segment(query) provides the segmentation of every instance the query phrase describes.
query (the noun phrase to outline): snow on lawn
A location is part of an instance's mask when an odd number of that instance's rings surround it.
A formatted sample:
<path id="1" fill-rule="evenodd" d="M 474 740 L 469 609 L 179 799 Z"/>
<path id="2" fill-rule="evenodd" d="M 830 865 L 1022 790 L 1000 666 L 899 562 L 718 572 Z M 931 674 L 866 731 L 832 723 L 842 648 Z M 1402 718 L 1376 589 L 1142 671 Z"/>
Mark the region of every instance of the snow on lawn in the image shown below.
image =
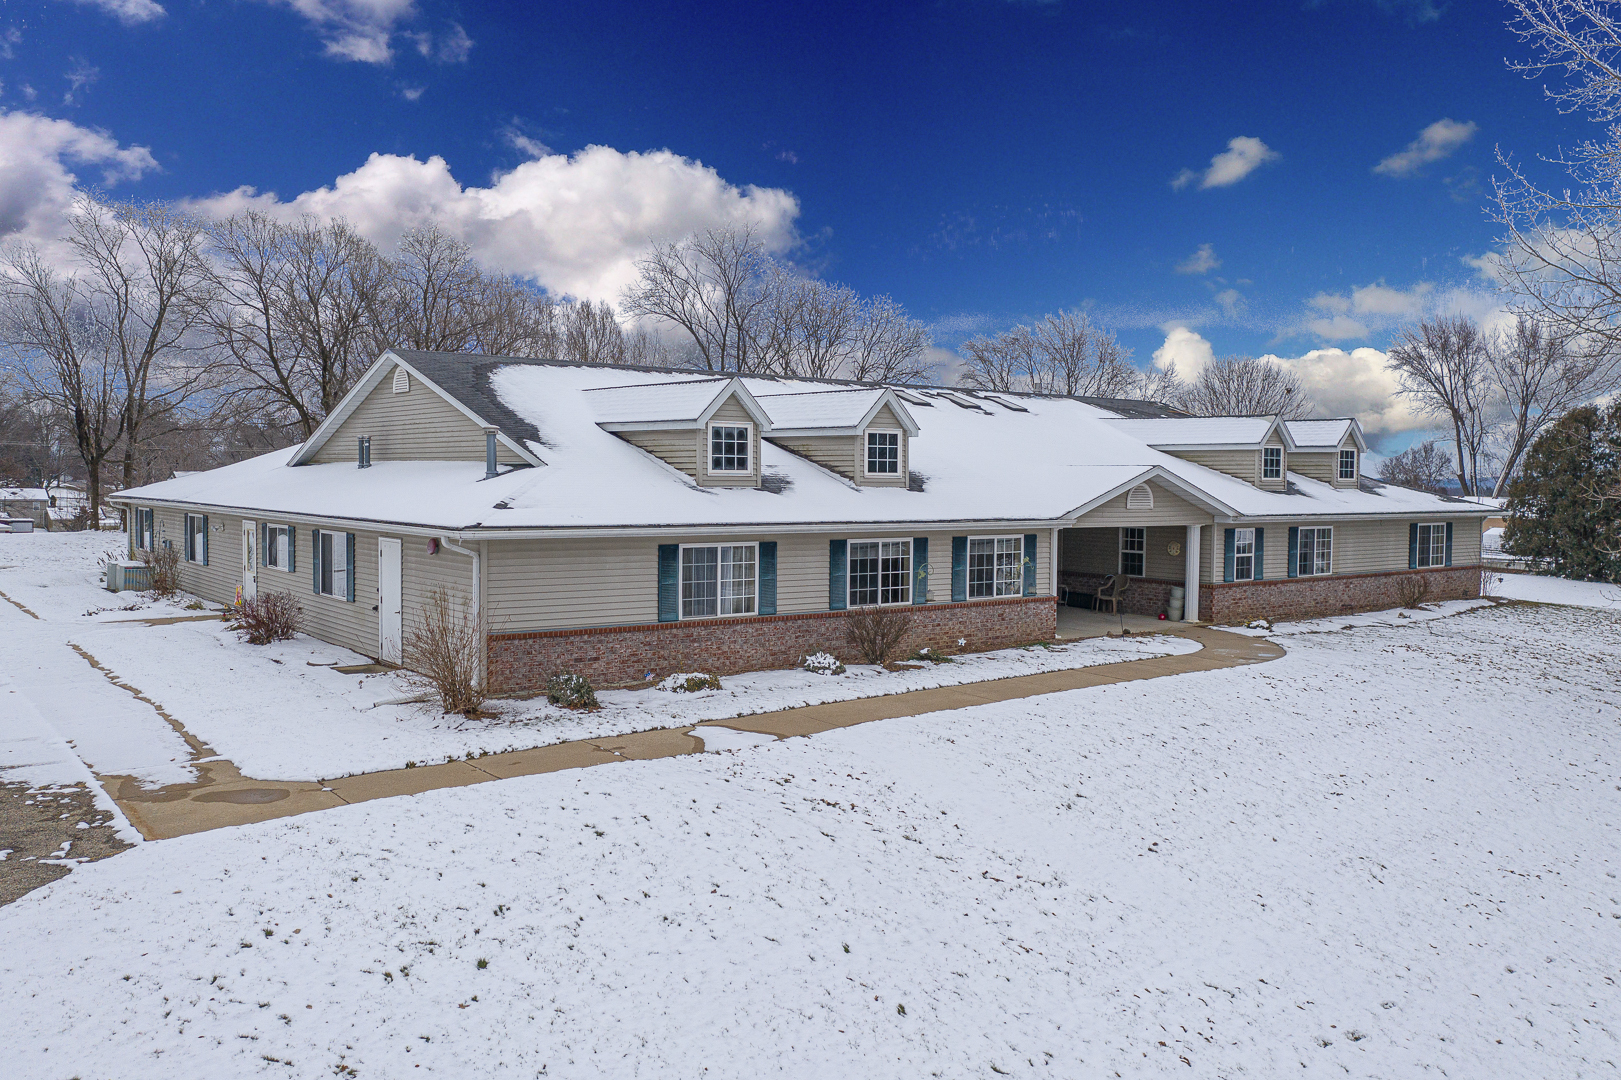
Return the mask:
<path id="1" fill-rule="evenodd" d="M 1538 1077 L 1613 1073 L 1621 1005 L 1614 967 L 1621 945 L 1621 690 L 1621 616 L 1576 608 L 1498 606 L 1425 622 L 1298 635 L 1271 664 L 1121 684 L 872 724 L 746 750 L 616 765 L 435 792 L 144 845 L 0 908 L 0 1002 L 9 1075 L 602 1077 L 1271 1076 L 1288 1075 Z"/>
<path id="2" fill-rule="evenodd" d="M 1496 574 L 1493 594 L 1508 599 L 1599 608 L 1621 611 L 1621 585 L 1596 582 L 1588 582 L 1526 574 Z"/>

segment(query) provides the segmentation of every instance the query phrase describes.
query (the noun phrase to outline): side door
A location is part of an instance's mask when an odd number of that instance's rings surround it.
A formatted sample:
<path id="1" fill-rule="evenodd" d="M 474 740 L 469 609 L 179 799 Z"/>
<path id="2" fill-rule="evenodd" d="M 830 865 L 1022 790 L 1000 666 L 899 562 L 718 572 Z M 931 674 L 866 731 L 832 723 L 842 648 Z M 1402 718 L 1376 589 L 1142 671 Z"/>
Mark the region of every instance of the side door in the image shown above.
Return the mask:
<path id="1" fill-rule="evenodd" d="M 402 541 L 397 538 L 378 537 L 378 573 L 377 577 L 379 630 L 378 659 L 384 662 L 398 664 L 402 662 L 403 653 L 402 584 Z"/>

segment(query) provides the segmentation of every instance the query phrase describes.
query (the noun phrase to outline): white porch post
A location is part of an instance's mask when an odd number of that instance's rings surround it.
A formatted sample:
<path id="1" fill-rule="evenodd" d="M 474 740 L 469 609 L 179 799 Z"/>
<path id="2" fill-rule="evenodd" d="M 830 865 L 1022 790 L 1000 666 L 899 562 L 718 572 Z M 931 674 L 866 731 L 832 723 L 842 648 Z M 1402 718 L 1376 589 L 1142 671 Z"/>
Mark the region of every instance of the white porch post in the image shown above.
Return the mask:
<path id="1" fill-rule="evenodd" d="M 1193 524 L 1186 526 L 1185 561 L 1185 593 L 1184 622 L 1199 622 L 1199 603 L 1201 567 L 1201 525 Z"/>

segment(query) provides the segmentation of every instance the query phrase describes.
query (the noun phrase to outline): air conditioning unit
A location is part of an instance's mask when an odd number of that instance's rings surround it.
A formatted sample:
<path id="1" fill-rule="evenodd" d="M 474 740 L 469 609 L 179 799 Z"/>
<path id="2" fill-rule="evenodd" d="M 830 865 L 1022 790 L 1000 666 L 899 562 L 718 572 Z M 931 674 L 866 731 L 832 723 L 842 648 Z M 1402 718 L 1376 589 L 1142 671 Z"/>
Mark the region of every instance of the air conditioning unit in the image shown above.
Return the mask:
<path id="1" fill-rule="evenodd" d="M 106 589 L 111 592 L 134 591 L 147 591 L 150 587 L 150 579 L 147 565 L 137 561 L 111 561 L 106 564 L 105 575 Z"/>

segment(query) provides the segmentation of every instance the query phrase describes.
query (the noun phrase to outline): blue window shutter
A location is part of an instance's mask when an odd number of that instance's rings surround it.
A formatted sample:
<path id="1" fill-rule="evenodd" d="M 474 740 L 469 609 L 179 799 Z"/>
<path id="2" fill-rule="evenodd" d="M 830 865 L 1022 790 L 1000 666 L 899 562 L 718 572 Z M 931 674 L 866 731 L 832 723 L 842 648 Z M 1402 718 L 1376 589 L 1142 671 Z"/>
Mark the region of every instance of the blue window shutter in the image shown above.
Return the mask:
<path id="1" fill-rule="evenodd" d="M 1236 543 L 1235 536 L 1236 530 L 1232 528 L 1224 529 L 1224 582 L 1234 582 L 1235 568 L 1235 559 Z"/>
<path id="2" fill-rule="evenodd" d="M 758 597 L 757 610 L 760 615 L 776 615 L 777 599 L 777 542 L 767 541 L 758 544 Z"/>
<path id="3" fill-rule="evenodd" d="M 1024 596 L 1033 596 L 1037 594 L 1036 570 L 1038 547 L 1038 534 L 1030 533 L 1024 535 Z"/>
<path id="4" fill-rule="evenodd" d="M 1451 567 L 1453 560 L 1453 522 L 1447 522 L 1445 526 L 1445 565 Z"/>
<path id="5" fill-rule="evenodd" d="M 679 622 L 680 602 L 679 577 L 679 544 L 660 544 L 658 550 L 658 622 Z"/>
<path id="6" fill-rule="evenodd" d="M 1418 523 L 1410 523 L 1409 534 L 1409 569 L 1418 569 L 1418 545 L 1419 527 Z"/>
<path id="7" fill-rule="evenodd" d="M 912 600 L 913 604 L 922 604 L 927 602 L 927 592 L 929 580 L 928 553 L 928 537 L 914 537 L 912 543 L 912 565 L 913 569 Z"/>
<path id="8" fill-rule="evenodd" d="M 269 525 L 266 523 L 261 523 L 258 528 L 259 536 L 257 547 L 257 565 L 262 568 L 265 564 L 265 549 L 270 534 Z"/>
<path id="9" fill-rule="evenodd" d="M 829 610 L 846 610 L 848 603 L 848 541 L 844 539 L 830 540 L 829 569 Z"/>
<path id="10" fill-rule="evenodd" d="M 296 572 L 296 531 L 295 527 L 288 525 L 287 530 L 288 543 L 287 548 L 287 565 L 285 569 L 290 573 Z"/>
<path id="11" fill-rule="evenodd" d="M 1254 567 L 1253 576 L 1254 580 L 1263 580 L 1264 576 L 1263 570 L 1264 566 L 1264 528 L 1256 527 L 1255 532 L 1254 555 Z"/>
<path id="12" fill-rule="evenodd" d="M 952 536 L 951 598 L 953 602 L 964 602 L 967 598 L 967 558 L 968 536 Z"/>
<path id="13" fill-rule="evenodd" d="M 203 565 L 208 565 L 209 522 L 207 514 L 201 517 L 202 527 L 202 540 L 200 556 L 200 560 Z"/>
<path id="14" fill-rule="evenodd" d="M 318 596 L 321 592 L 321 558 L 320 554 L 321 532 L 317 529 L 311 529 L 312 553 L 313 590 Z"/>
<path id="15" fill-rule="evenodd" d="M 1287 576 L 1292 578 L 1298 576 L 1299 534 L 1299 527 L 1291 526 L 1289 530 L 1288 543 L 1288 557 Z"/>
<path id="16" fill-rule="evenodd" d="M 345 534 L 346 576 L 345 584 L 347 601 L 352 603 L 356 600 L 355 591 L 356 572 L 355 563 L 355 536 L 351 533 Z"/>

